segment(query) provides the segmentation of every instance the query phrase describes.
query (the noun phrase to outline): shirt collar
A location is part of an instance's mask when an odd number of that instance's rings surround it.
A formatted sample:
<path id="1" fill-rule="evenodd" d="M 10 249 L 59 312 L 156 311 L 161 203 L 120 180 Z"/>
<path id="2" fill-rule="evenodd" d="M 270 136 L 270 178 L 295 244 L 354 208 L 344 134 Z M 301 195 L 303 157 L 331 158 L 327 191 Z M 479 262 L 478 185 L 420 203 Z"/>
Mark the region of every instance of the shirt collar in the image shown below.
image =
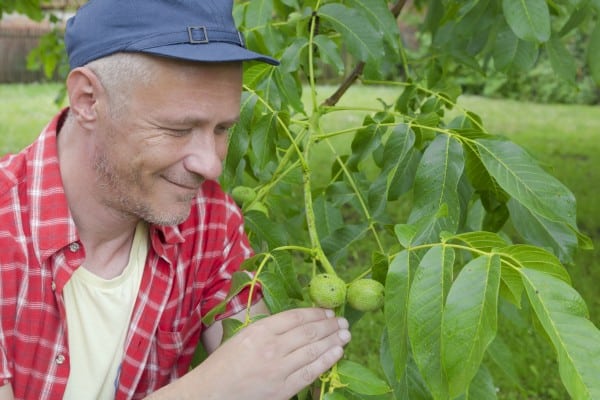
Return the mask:
<path id="1" fill-rule="evenodd" d="M 28 148 L 27 177 L 27 193 L 31 210 L 31 225 L 33 240 L 33 245 L 36 250 L 41 261 L 45 260 L 66 246 L 77 241 L 78 237 L 75 225 L 68 206 L 60 172 L 57 148 L 57 133 L 68 113 L 68 109 L 64 109 L 55 116 L 42 132 L 38 139 Z"/>
<path id="2" fill-rule="evenodd" d="M 184 242 L 185 240 L 178 226 L 172 226 L 150 225 L 150 230 L 151 246 L 157 254 L 170 264 L 174 265 L 176 257 L 177 245 Z"/>

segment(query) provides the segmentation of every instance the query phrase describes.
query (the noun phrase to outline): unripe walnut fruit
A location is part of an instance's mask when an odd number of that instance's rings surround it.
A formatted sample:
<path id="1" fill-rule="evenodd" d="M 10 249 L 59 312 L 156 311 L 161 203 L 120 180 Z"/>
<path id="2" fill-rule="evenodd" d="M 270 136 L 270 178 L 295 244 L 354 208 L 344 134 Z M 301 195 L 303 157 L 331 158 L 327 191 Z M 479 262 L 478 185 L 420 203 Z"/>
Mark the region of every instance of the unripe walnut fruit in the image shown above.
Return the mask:
<path id="1" fill-rule="evenodd" d="M 253 201 L 257 196 L 256 192 L 253 188 L 245 186 L 238 186 L 233 189 L 231 193 L 233 198 L 235 202 L 239 205 Z"/>
<path id="2" fill-rule="evenodd" d="M 349 305 L 353 308 L 359 311 L 374 311 L 382 307 L 384 300 L 384 286 L 378 281 L 371 279 L 361 279 L 351 283 L 348 288 L 347 293 L 347 300 Z"/>
<path id="3" fill-rule="evenodd" d="M 346 283 L 340 278 L 334 275 L 324 273 L 322 274 L 315 275 L 309 284 L 309 295 L 311 299 L 317 306 L 332 309 L 338 307 L 346 302 Z"/>

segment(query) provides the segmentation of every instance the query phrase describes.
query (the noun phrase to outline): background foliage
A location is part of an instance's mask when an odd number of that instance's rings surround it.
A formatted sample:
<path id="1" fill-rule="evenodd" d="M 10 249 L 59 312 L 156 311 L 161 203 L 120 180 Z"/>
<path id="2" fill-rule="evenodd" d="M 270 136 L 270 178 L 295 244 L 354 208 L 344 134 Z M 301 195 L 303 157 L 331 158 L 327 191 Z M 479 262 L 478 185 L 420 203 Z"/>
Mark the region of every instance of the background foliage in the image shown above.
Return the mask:
<path id="1" fill-rule="evenodd" d="M 223 182 L 228 189 L 241 185 L 256 188 L 257 198 L 243 204 L 247 228 L 257 254 L 245 267 L 256 270 L 272 312 L 307 304 L 305 282 L 319 270 L 341 275 L 349 281 L 369 275 L 387 285 L 378 372 L 346 359 L 321 379 L 321 399 L 362 398 L 496 398 L 492 368 L 510 374 L 514 367 L 499 325 L 530 317 L 555 354 L 562 382 L 573 399 L 600 398 L 599 375 L 600 333 L 590 320 L 586 304 L 573 287 L 565 265 L 572 264 L 577 247 L 591 248 L 591 240 L 578 231 L 574 196 L 516 143 L 488 132 L 478 114 L 458 106 L 458 98 L 470 77 L 475 81 L 500 73 L 521 74 L 534 67 L 541 53 L 547 54 L 555 79 L 576 87 L 579 74 L 600 81 L 598 1 L 524 1 L 414 1 L 420 45 L 410 50 L 401 39 L 397 21 L 407 9 L 406 2 L 257 0 L 236 3 L 235 15 L 251 48 L 278 56 L 283 62 L 279 68 L 247 63 L 241 120 L 232 136 Z M 338 104 L 356 81 L 393 87 L 398 93 L 392 102 L 374 98 L 355 110 Z M 321 102 L 317 84 L 331 70 L 340 78 L 339 88 Z M 362 117 L 353 127 L 329 127 L 327 121 L 333 114 L 350 111 Z M 568 45 L 575 33 L 584 39 L 585 64 L 579 66 Z M 363 315 L 343 308 L 337 311 L 357 322 Z M 250 284 L 239 275 L 234 290 Z M 60 48 L 59 39 L 49 42 L 53 48 Z M 54 57 L 54 66 L 61 65 L 61 57 Z"/>
<path id="2" fill-rule="evenodd" d="M 572 398 L 593 398 L 600 395 L 592 377 L 600 372 L 588 349 L 597 354 L 600 344 L 597 328 L 589 321 L 587 308 L 573 289 L 564 265 L 572 262 L 575 248 L 592 246 L 588 238 L 577 231 L 574 197 L 563 185 L 544 171 L 527 152 L 508 140 L 489 134 L 477 114 L 461 109 L 458 117 L 447 119 L 447 112 L 456 109 L 464 76 L 529 70 L 544 50 L 557 77 L 575 87 L 577 67 L 566 45 L 569 27 L 593 30 L 586 46 L 596 47 L 594 9 L 592 3 L 554 5 L 543 2 L 437 1 L 414 3 L 424 10 L 420 34 L 423 42 L 415 51 L 408 51 L 399 37 L 396 19 L 405 3 L 347 1 L 306 3 L 261 1 L 242 3 L 237 10 L 238 21 L 244 26 L 250 47 L 281 57 L 282 67 L 248 66 L 242 118 L 232 142 L 224 182 L 229 187 L 241 185 L 257 187 L 258 199 L 243 205 L 254 247 L 262 250 L 247 267 L 257 269 L 271 308 L 276 311 L 307 302 L 301 286 L 314 272 L 349 273 L 340 266 L 354 258 L 368 267 L 358 268 L 346 276 L 349 281 L 368 275 L 387 285 L 380 359 L 384 377 L 376 377 L 355 364 L 342 363 L 343 373 L 336 369 L 322 379 L 323 398 L 381 397 L 386 398 L 496 398 L 493 378 L 483 359 L 488 357 L 505 371 L 511 370 L 507 347 L 497 329 L 507 303 L 531 317 L 556 353 L 562 380 Z M 370 105 L 354 112 L 366 113 L 358 127 L 323 129 L 327 116 L 347 109 L 337 103 L 354 80 L 369 83 L 396 87 L 399 95 L 392 104 L 374 99 Z M 343 78 L 338 90 L 321 102 L 317 100 L 317 83 L 327 68 Z M 311 156 L 322 147 L 329 150 L 329 169 L 321 157 L 316 164 Z M 303 253 L 307 272 L 289 269 L 300 258 L 291 252 Z M 588 54 L 586 67 L 596 79 L 598 67 L 593 54 Z M 300 102 L 305 81 L 309 83 L 308 106 Z M 571 16 L 584 7 L 586 18 Z M 337 141 L 347 142 L 346 152 L 340 151 Z M 338 310 L 356 318 L 351 310 Z M 288 199 L 301 197 L 294 205 Z"/>

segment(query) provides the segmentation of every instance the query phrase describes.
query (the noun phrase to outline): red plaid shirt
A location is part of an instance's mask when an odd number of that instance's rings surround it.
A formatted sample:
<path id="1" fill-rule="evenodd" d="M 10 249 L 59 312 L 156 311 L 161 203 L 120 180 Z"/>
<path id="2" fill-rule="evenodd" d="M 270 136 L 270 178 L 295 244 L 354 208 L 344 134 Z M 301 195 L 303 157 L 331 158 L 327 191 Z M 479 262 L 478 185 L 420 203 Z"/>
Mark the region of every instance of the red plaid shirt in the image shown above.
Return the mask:
<path id="1" fill-rule="evenodd" d="M 65 284 L 84 259 L 84 250 L 67 204 L 60 176 L 56 144 L 57 129 L 66 115 L 65 110 L 53 119 L 35 142 L 19 154 L 0 158 L 0 385 L 11 384 L 16 399 L 62 399 L 69 374 L 70 364 L 63 291 Z M 126 340 L 125 352 L 116 388 L 116 399 L 139 399 L 186 373 L 202 330 L 201 317 L 222 301 L 227 295 L 232 274 L 244 259 L 251 255 L 251 249 L 243 230 L 243 220 L 239 209 L 214 181 L 206 181 L 193 204 L 190 216 L 182 225 L 170 227 L 150 226 L 150 249 Z M 241 311 L 247 303 L 248 291 L 244 291 L 229 303 L 223 316 Z"/>

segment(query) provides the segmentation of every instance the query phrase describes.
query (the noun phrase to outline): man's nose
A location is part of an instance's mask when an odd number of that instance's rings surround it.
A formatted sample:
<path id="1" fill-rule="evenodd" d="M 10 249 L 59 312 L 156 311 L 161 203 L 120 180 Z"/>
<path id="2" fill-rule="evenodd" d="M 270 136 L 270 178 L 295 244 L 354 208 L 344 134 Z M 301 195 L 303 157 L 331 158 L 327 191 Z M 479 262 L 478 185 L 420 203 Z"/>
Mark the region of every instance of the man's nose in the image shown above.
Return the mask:
<path id="1" fill-rule="evenodd" d="M 195 132 L 193 138 L 188 144 L 188 153 L 184 160 L 184 166 L 188 171 L 201 176 L 205 179 L 210 180 L 214 180 L 218 179 L 222 172 L 223 166 L 224 149 L 221 148 L 222 144 L 218 141 L 216 136 L 212 133 L 208 132 Z"/>

